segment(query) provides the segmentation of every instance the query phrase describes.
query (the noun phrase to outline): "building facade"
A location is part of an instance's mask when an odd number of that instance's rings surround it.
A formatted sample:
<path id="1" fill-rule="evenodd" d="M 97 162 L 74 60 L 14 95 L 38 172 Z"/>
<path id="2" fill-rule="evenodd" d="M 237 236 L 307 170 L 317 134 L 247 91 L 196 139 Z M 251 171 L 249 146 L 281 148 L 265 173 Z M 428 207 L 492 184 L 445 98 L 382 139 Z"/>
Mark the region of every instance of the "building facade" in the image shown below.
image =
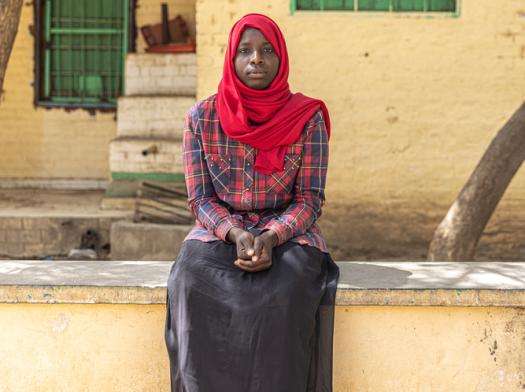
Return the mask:
<path id="1" fill-rule="evenodd" d="M 284 31 L 291 60 L 290 83 L 292 90 L 326 100 L 333 122 L 326 203 L 320 223 L 335 256 L 347 258 L 387 257 L 424 257 L 433 231 L 466 181 L 493 137 L 523 102 L 525 95 L 525 7 L 521 0 L 459 0 L 295 1 L 198 0 L 173 2 L 174 13 L 177 6 L 196 29 L 197 49 L 197 98 L 203 98 L 215 92 L 221 73 L 228 32 L 235 20 L 248 12 L 262 12 L 274 18 Z M 30 28 L 34 19 L 34 7 L 26 4 L 5 82 L 5 94 L 0 109 L 0 182 L 15 178 L 53 179 L 58 178 L 103 180 L 109 178 L 109 143 L 116 135 L 115 112 L 50 109 L 34 105 L 34 38 Z M 516 176 L 491 221 L 480 243 L 480 258 L 523 258 L 525 254 L 525 173 L 522 169 Z M 135 16 L 137 27 L 158 19 L 160 1 L 138 0 Z M 136 40 L 137 51 L 143 51 L 144 45 L 140 36 Z"/>

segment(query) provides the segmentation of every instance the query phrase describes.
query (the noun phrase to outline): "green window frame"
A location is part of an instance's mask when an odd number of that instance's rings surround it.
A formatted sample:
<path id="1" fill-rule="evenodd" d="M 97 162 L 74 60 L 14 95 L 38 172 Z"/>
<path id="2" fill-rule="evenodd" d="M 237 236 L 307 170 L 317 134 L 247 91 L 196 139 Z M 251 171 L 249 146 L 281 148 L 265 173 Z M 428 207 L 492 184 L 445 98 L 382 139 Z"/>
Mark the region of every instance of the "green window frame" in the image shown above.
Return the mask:
<path id="1" fill-rule="evenodd" d="M 36 11 L 38 39 L 37 48 L 37 81 L 36 104 L 44 106 L 74 107 L 100 109 L 115 109 L 118 96 L 123 93 L 125 57 L 128 51 L 130 8 L 130 0 L 39 0 Z"/>
<path id="2" fill-rule="evenodd" d="M 456 13 L 458 7 L 457 2 L 460 0 L 292 0 L 291 6 L 292 12 L 299 11 L 351 11 L 386 12 L 429 12 L 452 13 Z"/>

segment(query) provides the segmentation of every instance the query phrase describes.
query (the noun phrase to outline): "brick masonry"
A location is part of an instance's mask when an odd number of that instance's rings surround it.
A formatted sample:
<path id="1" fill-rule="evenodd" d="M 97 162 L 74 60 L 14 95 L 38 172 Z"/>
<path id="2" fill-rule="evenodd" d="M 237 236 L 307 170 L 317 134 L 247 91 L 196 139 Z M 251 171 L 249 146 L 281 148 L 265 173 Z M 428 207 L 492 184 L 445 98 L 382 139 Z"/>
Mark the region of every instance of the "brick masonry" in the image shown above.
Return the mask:
<path id="1" fill-rule="evenodd" d="M 196 56 L 194 53 L 172 54 L 158 54 L 148 53 L 146 54 L 128 54 L 126 61 L 126 95 L 164 95 L 191 96 L 196 96 L 197 74 Z"/>
<path id="2" fill-rule="evenodd" d="M 110 171 L 114 177 L 117 173 L 163 173 L 182 174 L 181 158 L 181 141 L 185 114 L 195 102 L 196 82 L 196 54 L 139 54 L 129 54 L 126 61 L 126 77 L 127 95 L 119 98 L 117 136 L 110 144 Z M 144 151 L 153 148 L 157 150 L 144 156 Z"/>
<path id="3" fill-rule="evenodd" d="M 119 138 L 112 141 L 110 147 L 110 166 L 112 172 L 130 172 L 149 173 L 153 172 L 168 173 L 182 172 L 182 165 L 181 142 L 168 139 L 130 138 Z M 143 151 L 154 148 L 158 151 L 144 156 Z"/>
<path id="4" fill-rule="evenodd" d="M 35 39 L 30 28 L 34 23 L 33 2 L 25 2 L 22 8 L 22 14 L 15 43 L 9 60 L 0 107 L 0 179 L 84 179 L 99 180 L 108 178 L 108 147 L 110 140 L 114 138 L 116 133 L 115 113 L 98 112 L 93 115 L 83 110 L 68 111 L 58 108 L 48 110 L 34 105 L 34 86 L 35 82 L 34 43 Z"/>
<path id="5" fill-rule="evenodd" d="M 130 97 L 128 96 L 119 98 L 118 107 L 118 137 L 135 136 L 157 138 L 166 138 L 181 139 L 184 121 L 184 117 L 189 108 L 195 103 L 195 97 L 156 96 L 149 97 Z"/>

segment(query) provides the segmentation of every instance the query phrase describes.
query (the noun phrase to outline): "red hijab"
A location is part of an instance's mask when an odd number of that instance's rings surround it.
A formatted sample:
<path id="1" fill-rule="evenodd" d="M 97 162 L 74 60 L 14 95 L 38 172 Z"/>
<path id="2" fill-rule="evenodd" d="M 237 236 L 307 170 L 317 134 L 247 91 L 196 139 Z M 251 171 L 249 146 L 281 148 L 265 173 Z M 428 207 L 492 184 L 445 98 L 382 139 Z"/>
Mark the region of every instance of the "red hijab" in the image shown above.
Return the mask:
<path id="1" fill-rule="evenodd" d="M 233 139 L 251 146 L 257 149 L 255 164 L 255 170 L 264 174 L 270 174 L 284 169 L 284 158 L 287 146 L 297 141 L 300 137 L 305 125 L 319 108 L 321 108 L 329 137 L 330 133 L 330 121 L 327 109 L 323 101 L 311 98 L 298 93 L 291 93 L 288 83 L 289 66 L 287 50 L 283 35 L 275 22 L 267 16 L 255 13 L 246 15 L 236 22 L 229 34 L 228 46 L 226 52 L 222 79 L 218 87 L 217 106 L 221 127 L 226 134 Z M 253 89 L 243 84 L 235 72 L 234 60 L 239 42 L 243 33 L 248 28 L 258 29 L 272 45 L 280 61 L 278 73 L 268 87 L 262 90 Z"/>

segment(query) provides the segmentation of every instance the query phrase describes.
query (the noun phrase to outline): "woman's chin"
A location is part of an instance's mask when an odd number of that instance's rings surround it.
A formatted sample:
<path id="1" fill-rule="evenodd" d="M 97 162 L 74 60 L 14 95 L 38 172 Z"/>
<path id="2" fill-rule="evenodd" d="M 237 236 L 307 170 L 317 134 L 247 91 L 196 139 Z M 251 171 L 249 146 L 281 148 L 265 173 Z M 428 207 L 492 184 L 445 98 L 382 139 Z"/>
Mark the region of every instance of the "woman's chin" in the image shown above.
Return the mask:
<path id="1" fill-rule="evenodd" d="M 267 81 L 259 79 L 250 79 L 252 80 L 247 80 L 244 84 L 251 88 L 255 89 L 260 90 L 264 89 L 268 87 L 270 83 L 267 82 Z"/>

